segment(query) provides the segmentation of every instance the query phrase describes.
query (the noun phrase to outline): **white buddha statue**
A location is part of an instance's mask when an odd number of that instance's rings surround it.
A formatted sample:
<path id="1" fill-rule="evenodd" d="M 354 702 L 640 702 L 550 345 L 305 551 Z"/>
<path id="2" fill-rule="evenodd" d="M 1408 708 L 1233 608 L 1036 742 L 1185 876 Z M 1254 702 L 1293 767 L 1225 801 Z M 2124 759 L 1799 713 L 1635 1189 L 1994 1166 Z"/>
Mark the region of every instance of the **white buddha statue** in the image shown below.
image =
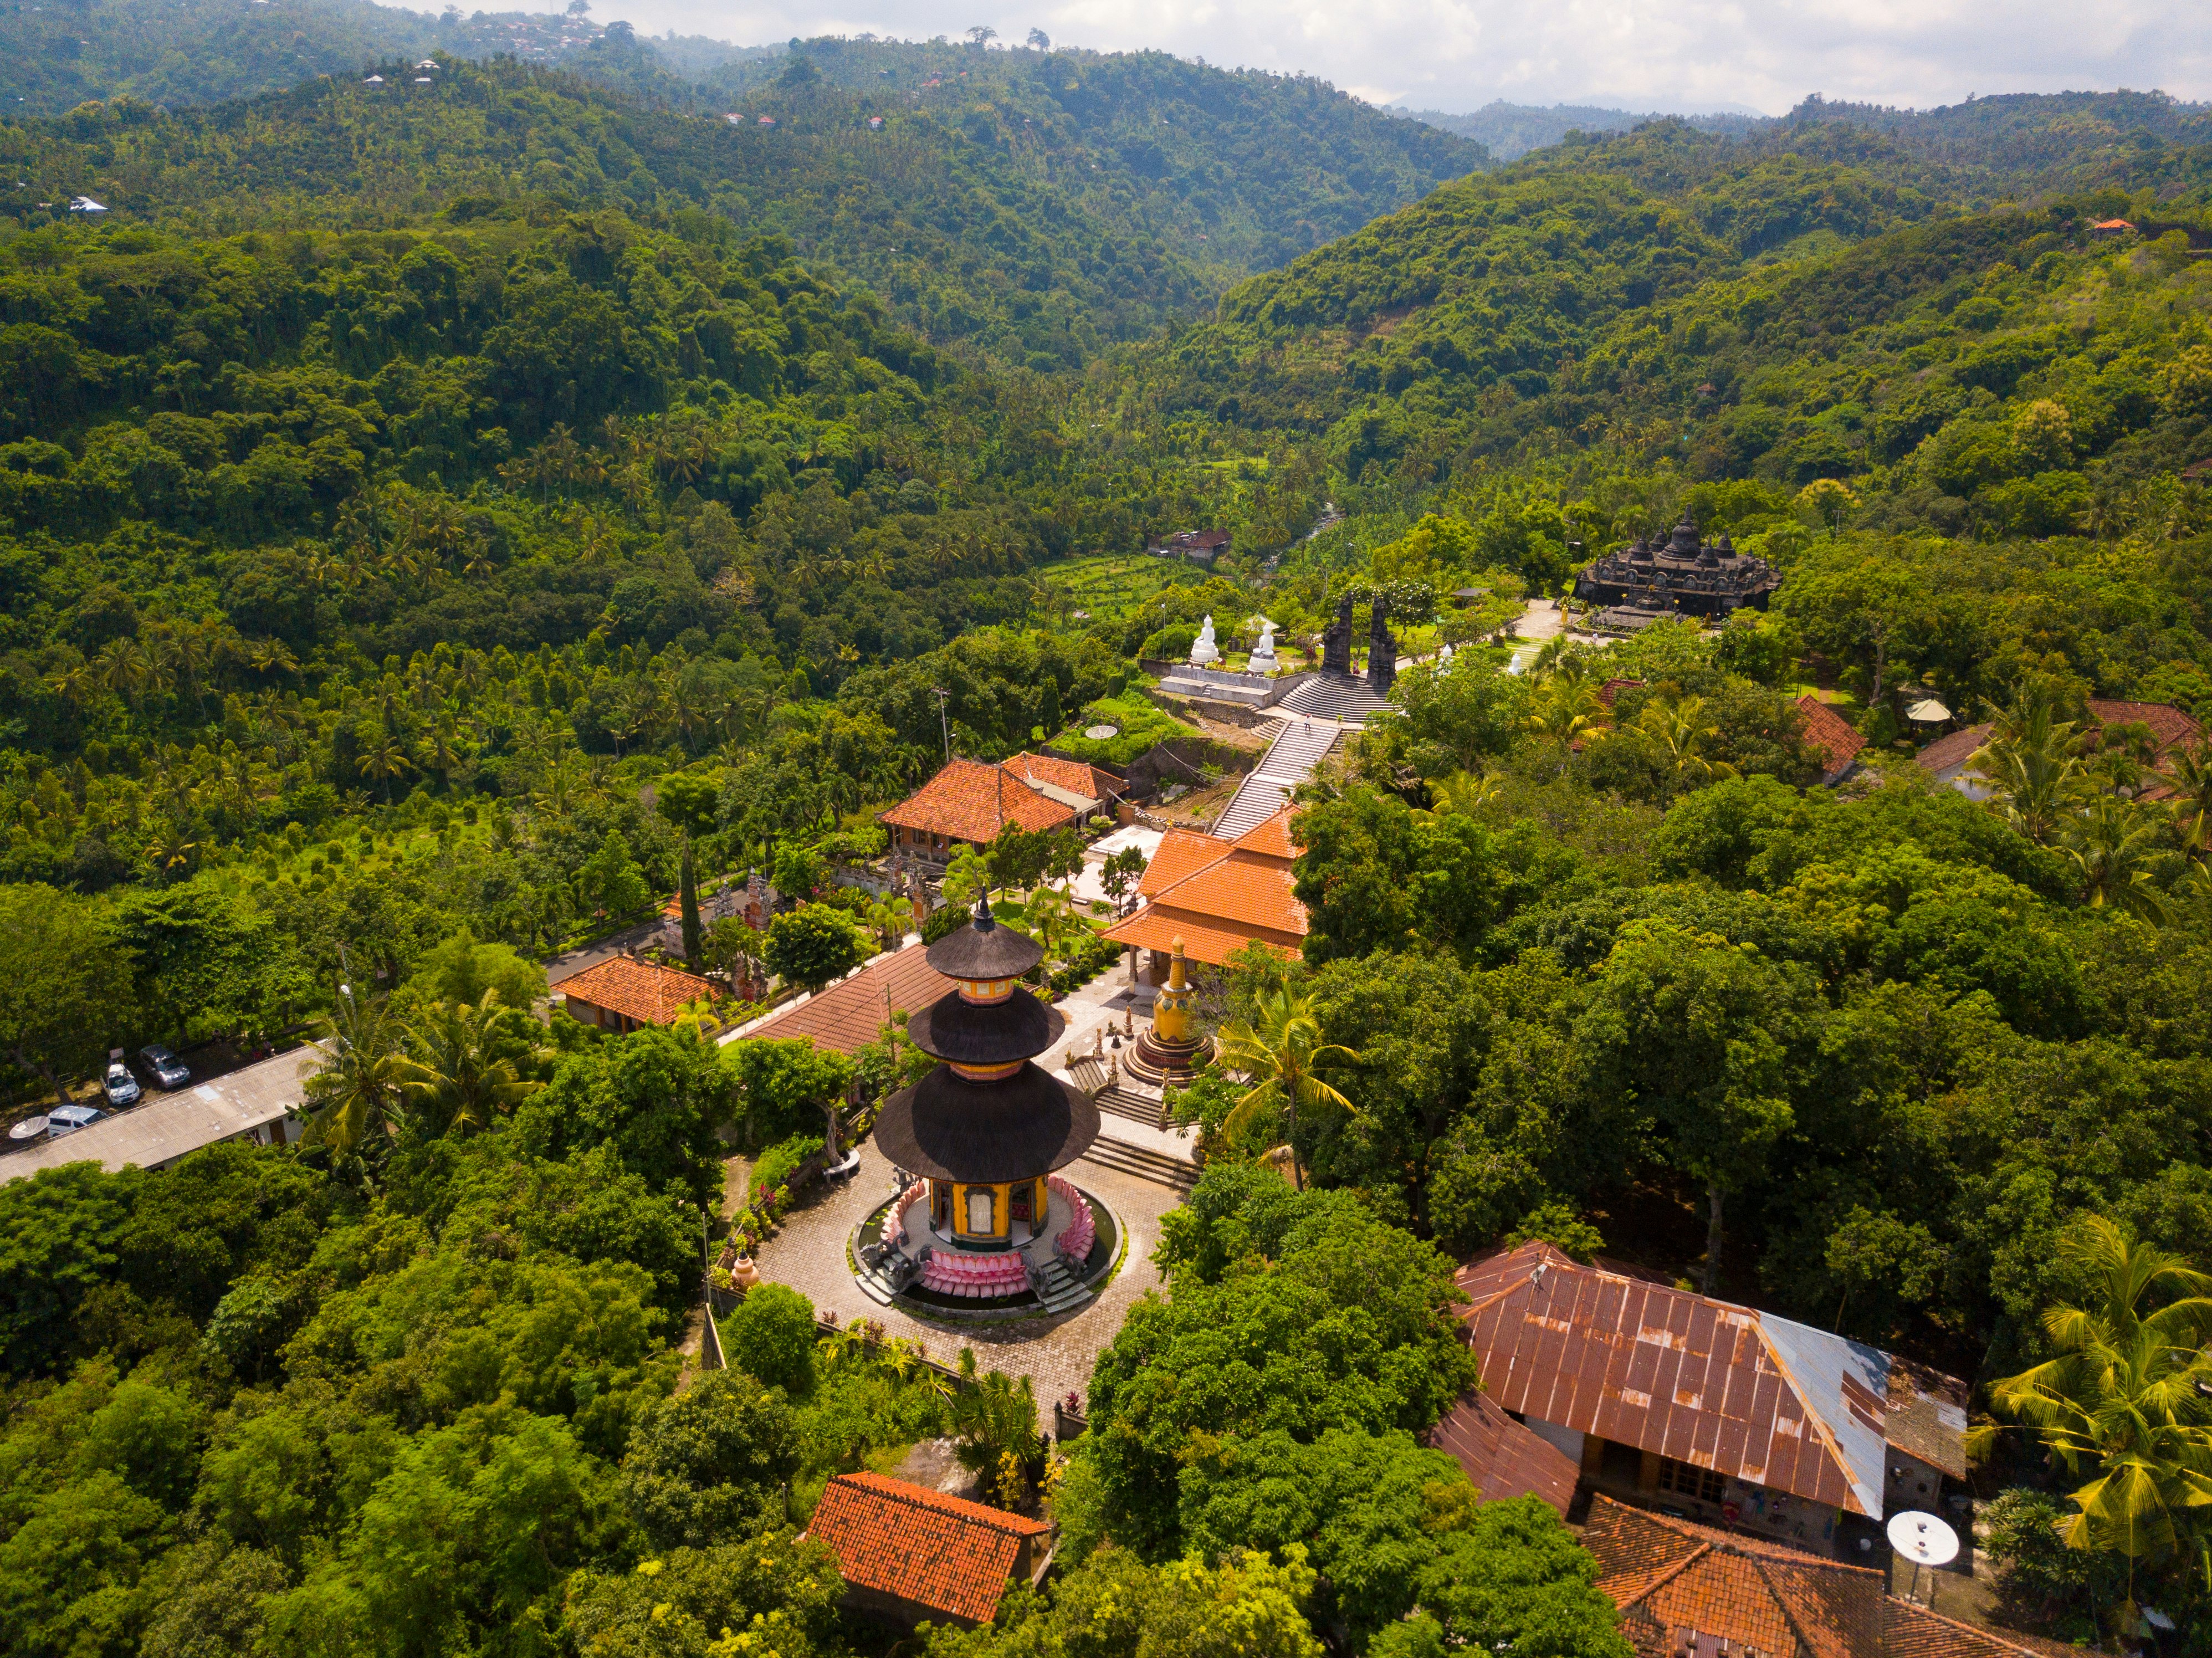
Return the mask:
<path id="1" fill-rule="evenodd" d="M 1272 674 L 1278 667 L 1273 639 L 1275 623 L 1262 616 L 1261 637 L 1248 659 L 1247 671 L 1256 674 Z"/>
<path id="2" fill-rule="evenodd" d="M 1220 653 L 1216 643 L 1213 621 L 1209 614 L 1204 617 L 1200 632 L 1193 647 L 1189 660 L 1192 665 L 1202 667 L 1217 663 L 1220 659 Z"/>

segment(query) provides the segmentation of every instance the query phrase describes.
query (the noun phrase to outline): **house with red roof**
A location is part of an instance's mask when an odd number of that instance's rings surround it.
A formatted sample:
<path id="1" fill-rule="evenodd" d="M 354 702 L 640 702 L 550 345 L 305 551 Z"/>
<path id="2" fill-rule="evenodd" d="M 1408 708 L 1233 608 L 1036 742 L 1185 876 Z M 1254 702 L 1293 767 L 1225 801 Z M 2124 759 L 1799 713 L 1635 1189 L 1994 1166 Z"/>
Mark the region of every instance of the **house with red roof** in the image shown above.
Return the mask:
<path id="1" fill-rule="evenodd" d="M 1025 753 L 994 765 L 959 756 L 951 759 L 915 793 L 880 816 L 894 852 L 937 863 L 947 863 L 962 845 L 986 848 L 1008 823 L 1034 832 L 1079 825 L 1098 816 L 1123 791 L 1121 780 L 1110 773 L 1079 762 Z"/>
<path id="2" fill-rule="evenodd" d="M 1802 722 L 1807 752 L 1820 758 L 1823 765 L 1822 784 L 1830 787 L 1844 780 L 1856 769 L 1859 754 L 1866 745 L 1868 738 L 1816 696 L 1809 693 L 1799 698 L 1796 705 Z"/>
<path id="3" fill-rule="evenodd" d="M 1105 938 L 1153 953 L 1154 969 L 1162 969 L 1179 939 L 1191 960 L 1219 968 L 1243 947 L 1256 941 L 1289 958 L 1298 956 L 1310 927 L 1305 907 L 1294 896 L 1296 848 L 1288 830 L 1297 808 L 1287 804 L 1233 840 L 1181 829 L 1170 829 L 1161 841 L 1138 886 L 1139 908 L 1104 933 Z"/>
<path id="4" fill-rule="evenodd" d="M 1610 1265 L 1582 1265 L 1541 1241 L 1476 1258 L 1456 1274 L 1468 1303 L 1462 1311 L 1488 1399 L 1576 1464 L 1581 1486 L 1630 1502 L 1666 1505 L 1694 1519 L 1826 1555 L 1841 1552 L 1848 1535 L 1867 1534 L 1890 1513 L 1940 1503 L 1944 1480 L 1965 1479 L 1966 1385 L 1826 1331 L 1650 1280 Z"/>
<path id="5" fill-rule="evenodd" d="M 1620 1631 L 1640 1658 L 1717 1658 L 1752 1654 L 1762 1658 L 2025 1658 L 2078 1649 L 1972 1625 L 1889 1593 L 1886 1572 L 1620 1503 L 1601 1495 L 1594 1498 L 1581 1539 L 1599 1565 L 1596 1587 L 1620 1608 Z"/>
<path id="6" fill-rule="evenodd" d="M 830 1481 L 805 1533 L 832 1550 L 846 1587 L 846 1605 L 855 1612 L 908 1628 L 924 1620 L 971 1628 L 990 1622 L 1012 1582 L 1040 1582 L 1052 1560 L 1052 1525 L 876 1473 L 866 1472 L 836 1475 Z"/>
<path id="7" fill-rule="evenodd" d="M 2171 704 L 2117 699 L 2089 698 L 2081 728 L 2094 746 L 2102 743 L 2108 727 L 2142 727 L 2148 735 L 2153 769 L 2166 770 L 2175 754 L 2192 749 L 2203 741 L 2205 727 L 2193 715 Z M 1989 799 L 1993 790 L 1973 762 L 1973 757 L 1989 740 L 1995 726 L 1985 721 L 1944 735 L 1924 745 L 1916 756 L 1918 765 L 1938 785 L 1948 786 L 1977 801 Z M 2159 799 L 2165 790 L 2155 782 L 2143 793 L 2148 799 Z"/>
<path id="8" fill-rule="evenodd" d="M 722 993 L 708 978 L 623 954 L 595 965 L 554 986 L 554 993 L 564 998 L 568 1014 L 580 1022 L 617 1033 L 673 1023 L 687 1004 L 718 999 Z"/>

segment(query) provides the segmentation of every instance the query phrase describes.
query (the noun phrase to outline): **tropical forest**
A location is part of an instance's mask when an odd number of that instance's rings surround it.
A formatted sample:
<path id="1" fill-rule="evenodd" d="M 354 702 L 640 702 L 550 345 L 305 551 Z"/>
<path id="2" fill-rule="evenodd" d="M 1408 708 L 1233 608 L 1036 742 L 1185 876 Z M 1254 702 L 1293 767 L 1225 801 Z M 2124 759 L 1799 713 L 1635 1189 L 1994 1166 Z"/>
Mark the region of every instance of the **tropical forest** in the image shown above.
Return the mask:
<path id="1" fill-rule="evenodd" d="M 1952 1380 L 1961 1461 L 1940 1486 L 1970 1558 L 1868 1593 L 1941 1614 L 1953 1646 L 1796 1631 L 1777 1652 L 2212 1653 L 2212 106 L 2138 92 L 2002 94 L 1924 111 L 1809 97 L 1781 118 L 1422 118 L 1302 76 L 1008 39 L 834 37 L 743 48 L 562 14 L 420 15 L 356 0 L 96 0 L 0 16 L 0 1654 L 10 1658 L 1619 1658 L 1674 1650 L 1587 1516 L 1598 1452 L 1573 1503 L 1474 1479 L 1445 1427 L 1507 1382 L 1474 1337 L 1469 1275 L 1518 1251 Z M 1278 732 L 1194 681 L 1322 672 L 1345 617 L 1378 705 L 1296 781 L 1279 820 L 1302 942 L 1243 946 L 1194 975 L 1200 1063 L 1152 1097 L 1181 1173 L 1147 1219 L 1118 1193 L 1110 1287 L 1058 1325 L 841 1313 L 861 1235 L 817 1223 L 849 1146 L 872 1205 L 898 1195 L 869 1124 L 934 1063 L 881 999 L 856 1046 L 751 1030 L 968 926 L 980 901 L 1042 955 L 1029 987 L 1068 1019 L 1146 969 L 1109 932 L 1158 896 Z M 883 1614 L 837 1514 L 937 1446 L 958 1498 L 1049 1539 L 1048 1570 L 996 1569 L 980 1615 Z M 992 828 L 924 868 L 886 817 L 957 772 L 1054 756 L 1131 799 L 1082 835 Z M 1771 569 L 1759 604 L 1604 626 L 1603 568 L 1684 534 Z M 588 1023 L 560 988 L 580 963 L 651 959 L 696 992 L 665 1017 Z M 150 1127 L 273 1066 L 303 1078 L 251 1134 Z M 1727 1545 L 1719 1508 L 1655 1520 Z"/>

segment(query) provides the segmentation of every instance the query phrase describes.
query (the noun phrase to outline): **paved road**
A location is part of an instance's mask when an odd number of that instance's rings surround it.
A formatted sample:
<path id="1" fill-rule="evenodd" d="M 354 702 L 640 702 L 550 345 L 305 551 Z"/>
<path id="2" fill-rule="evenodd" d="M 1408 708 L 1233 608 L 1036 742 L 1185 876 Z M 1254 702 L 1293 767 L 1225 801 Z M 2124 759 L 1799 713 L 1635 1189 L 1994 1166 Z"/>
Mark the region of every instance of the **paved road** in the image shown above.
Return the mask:
<path id="1" fill-rule="evenodd" d="M 657 917 L 633 927 L 547 959 L 545 964 L 549 986 L 556 986 L 590 968 L 646 943 L 656 937 L 666 922 Z"/>

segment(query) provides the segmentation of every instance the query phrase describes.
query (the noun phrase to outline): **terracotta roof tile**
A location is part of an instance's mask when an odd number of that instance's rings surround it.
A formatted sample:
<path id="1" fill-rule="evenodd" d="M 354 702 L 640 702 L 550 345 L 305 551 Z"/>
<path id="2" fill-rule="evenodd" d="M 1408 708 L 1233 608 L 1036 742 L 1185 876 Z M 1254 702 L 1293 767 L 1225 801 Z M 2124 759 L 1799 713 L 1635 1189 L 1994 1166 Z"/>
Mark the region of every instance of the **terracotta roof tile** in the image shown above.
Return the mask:
<path id="1" fill-rule="evenodd" d="M 1469 1393 L 1430 1430 L 1428 1443 L 1455 1458 L 1484 1502 L 1533 1494 L 1549 1503 L 1564 1518 L 1571 1504 L 1579 1470 L 1564 1452 L 1510 1416 L 1480 1393 Z"/>
<path id="2" fill-rule="evenodd" d="M 681 970 L 618 955 L 567 979 L 552 987 L 572 1002 L 583 1002 L 643 1023 L 661 1025 L 672 1023 L 686 1003 L 720 997 L 720 993 L 708 979 Z"/>
<path id="3" fill-rule="evenodd" d="M 1918 766 L 1930 772 L 1945 770 L 1965 763 L 1988 738 L 1993 726 L 1986 722 L 1949 733 L 1929 743 L 1920 750 L 1916 756 Z"/>
<path id="4" fill-rule="evenodd" d="M 1150 905 L 1106 932 L 1103 936 L 1116 942 L 1167 953 L 1177 938 L 1182 939 L 1188 959 L 1216 967 L 1224 965 L 1235 953 L 1256 941 L 1294 960 L 1301 950 L 1303 938 L 1271 937 L 1255 930 L 1239 930 L 1194 914 Z"/>
<path id="5" fill-rule="evenodd" d="M 1808 694 L 1798 698 L 1796 706 L 1803 720 L 1807 748 L 1825 756 L 1825 769 L 1832 774 L 1847 767 L 1866 745 L 1867 738 L 1816 696 Z"/>
<path id="6" fill-rule="evenodd" d="M 1123 793 L 1127 786 L 1110 773 L 1081 762 L 1048 756 L 1023 753 L 1000 762 L 1001 768 L 1018 778 L 1037 780 L 1101 801 Z"/>
<path id="7" fill-rule="evenodd" d="M 2097 726 L 2137 722 L 2149 726 L 2162 754 L 2171 748 L 2191 746 L 2203 737 L 2203 727 L 2197 720 L 2184 710 L 2166 703 L 2092 699 L 2087 703 L 2090 719 Z"/>
<path id="8" fill-rule="evenodd" d="M 1166 832 L 1141 876 L 1137 890 L 1139 896 L 1149 897 L 1186 877 L 1228 856 L 1232 844 L 1197 830 L 1173 827 Z"/>
<path id="9" fill-rule="evenodd" d="M 923 949 L 909 946 L 873 963 L 855 974 L 746 1030 L 747 1038 L 810 1038 L 817 1047 L 849 1054 L 878 1038 L 879 1029 L 899 1009 L 911 1014 L 932 1004 L 953 987 L 954 982 L 929 966 Z"/>
<path id="10" fill-rule="evenodd" d="M 1049 1525 L 872 1473 L 839 1474 L 830 1480 L 807 1532 L 834 1551 L 847 1583 L 973 1622 L 990 1620 L 1020 1558 L 1023 1543 L 1049 1534 Z"/>
<path id="11" fill-rule="evenodd" d="M 1075 813 L 1071 807 L 1051 800 L 1002 768 L 956 756 L 905 801 L 883 813 L 879 820 L 886 825 L 936 834 L 981 844 L 991 841 L 1007 821 L 1030 830 L 1052 829 L 1074 822 Z"/>
<path id="12" fill-rule="evenodd" d="M 1236 839 L 1232 844 L 1235 850 L 1293 861 L 1301 851 L 1291 839 L 1290 826 L 1299 808 L 1287 804 Z"/>

